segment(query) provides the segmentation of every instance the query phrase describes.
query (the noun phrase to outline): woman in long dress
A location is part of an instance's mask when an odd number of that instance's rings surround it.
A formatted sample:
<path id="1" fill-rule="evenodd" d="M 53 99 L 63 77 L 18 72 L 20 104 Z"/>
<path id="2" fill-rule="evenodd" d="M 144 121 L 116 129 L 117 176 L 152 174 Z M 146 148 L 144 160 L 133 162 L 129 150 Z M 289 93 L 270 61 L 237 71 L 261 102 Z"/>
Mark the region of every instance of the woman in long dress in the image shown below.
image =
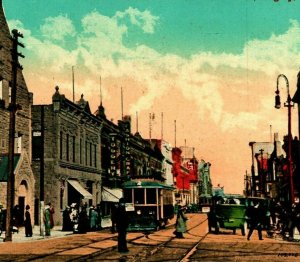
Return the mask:
<path id="1" fill-rule="evenodd" d="M 51 226 L 50 216 L 51 216 L 50 210 L 50 206 L 48 205 L 45 206 L 44 217 L 45 231 L 45 235 L 48 236 L 50 236 Z"/>
<path id="2" fill-rule="evenodd" d="M 178 208 L 178 210 L 176 222 L 176 229 L 175 234 L 177 238 L 184 238 L 183 235 L 183 233 L 185 233 L 187 228 L 186 225 L 187 218 L 183 211 L 186 210 L 179 205 Z"/>

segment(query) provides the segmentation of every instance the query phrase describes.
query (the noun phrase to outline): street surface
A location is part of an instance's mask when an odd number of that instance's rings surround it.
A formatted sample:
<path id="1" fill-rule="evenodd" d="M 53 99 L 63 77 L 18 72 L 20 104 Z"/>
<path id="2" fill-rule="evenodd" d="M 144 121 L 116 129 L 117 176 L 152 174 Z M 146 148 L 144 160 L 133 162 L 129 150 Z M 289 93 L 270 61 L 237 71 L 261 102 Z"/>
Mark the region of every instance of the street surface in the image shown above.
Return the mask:
<path id="1" fill-rule="evenodd" d="M 53 236 L 47 239 L 33 240 L 24 237 L 24 241 L 12 242 L 6 242 L 0 243 L 0 261 L 263 261 L 267 260 L 272 261 L 300 261 L 300 243 L 283 241 L 279 236 L 274 238 L 267 238 L 265 232 L 263 233 L 264 240 L 259 241 L 256 231 L 248 242 L 238 229 L 235 236 L 230 230 L 221 230 L 220 234 L 208 233 L 206 214 L 187 214 L 189 218 L 188 223 L 188 231 L 184 235 L 185 239 L 177 239 L 173 234 L 174 226 L 170 225 L 166 229 L 151 233 L 146 235 L 139 232 L 129 233 L 127 237 L 129 252 L 124 254 L 117 253 L 117 234 L 112 234 L 107 230 L 102 230 L 98 232 L 90 232 L 86 234 L 68 234 Z"/>

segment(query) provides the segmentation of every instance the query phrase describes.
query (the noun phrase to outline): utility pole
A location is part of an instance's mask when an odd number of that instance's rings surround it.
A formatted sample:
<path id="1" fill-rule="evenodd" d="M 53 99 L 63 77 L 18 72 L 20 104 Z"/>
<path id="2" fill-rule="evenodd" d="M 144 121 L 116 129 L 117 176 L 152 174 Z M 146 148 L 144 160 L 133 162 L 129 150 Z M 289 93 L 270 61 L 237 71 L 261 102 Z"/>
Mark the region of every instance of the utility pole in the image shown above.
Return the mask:
<path id="1" fill-rule="evenodd" d="M 75 103 L 75 88 L 74 73 L 74 66 L 72 66 L 72 84 L 73 98 L 73 103 Z"/>
<path id="2" fill-rule="evenodd" d="M 16 111 L 21 108 L 16 102 L 17 75 L 18 69 L 22 69 L 22 66 L 19 64 L 18 59 L 19 56 L 23 58 L 25 57 L 20 53 L 18 53 L 18 46 L 24 47 L 23 43 L 17 42 L 19 37 L 23 38 L 23 35 L 13 28 L 12 32 L 13 36 L 11 37 L 12 43 L 12 48 L 11 52 L 12 58 L 12 76 L 11 97 L 11 101 L 8 108 L 10 113 L 9 132 L 9 144 L 8 167 L 7 195 L 7 209 L 6 226 L 5 241 L 12 241 L 12 213 L 14 205 L 14 200 L 15 196 L 14 192 L 15 188 L 14 165 L 14 143 L 15 133 Z"/>
<path id="3" fill-rule="evenodd" d="M 259 173 L 260 179 L 260 194 L 261 198 L 263 194 L 263 197 L 265 193 L 264 180 L 263 175 L 264 177 L 263 164 L 263 154 L 264 150 L 262 149 L 258 150 L 260 151 L 261 160 L 260 169 L 260 175 Z"/>
<path id="4" fill-rule="evenodd" d="M 44 236 L 44 222 L 43 218 L 44 214 L 43 215 L 44 205 L 44 180 L 44 150 L 45 144 L 44 146 L 45 140 L 45 132 L 44 113 L 45 115 L 44 109 L 44 105 L 41 105 L 41 113 L 40 117 L 41 131 L 41 143 L 40 164 L 40 236 Z"/>

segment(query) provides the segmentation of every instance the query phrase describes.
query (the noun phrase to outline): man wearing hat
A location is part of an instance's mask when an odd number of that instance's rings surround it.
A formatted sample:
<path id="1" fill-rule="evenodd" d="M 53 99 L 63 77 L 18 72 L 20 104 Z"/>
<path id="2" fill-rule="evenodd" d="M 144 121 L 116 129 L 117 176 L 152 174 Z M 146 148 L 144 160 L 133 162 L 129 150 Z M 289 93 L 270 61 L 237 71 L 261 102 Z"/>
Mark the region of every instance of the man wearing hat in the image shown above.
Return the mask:
<path id="1" fill-rule="evenodd" d="M 128 216 L 125 207 L 125 200 L 124 198 L 120 198 L 118 208 L 117 206 L 116 212 L 116 216 L 115 220 L 116 224 L 116 228 L 118 233 L 118 251 L 122 253 L 128 252 L 126 237 L 127 230 L 128 224 Z"/>
<path id="2" fill-rule="evenodd" d="M 24 223 L 25 227 L 25 236 L 28 237 L 32 237 L 32 227 L 31 220 L 30 211 L 29 213 L 30 206 L 28 205 L 26 205 L 25 219 Z"/>

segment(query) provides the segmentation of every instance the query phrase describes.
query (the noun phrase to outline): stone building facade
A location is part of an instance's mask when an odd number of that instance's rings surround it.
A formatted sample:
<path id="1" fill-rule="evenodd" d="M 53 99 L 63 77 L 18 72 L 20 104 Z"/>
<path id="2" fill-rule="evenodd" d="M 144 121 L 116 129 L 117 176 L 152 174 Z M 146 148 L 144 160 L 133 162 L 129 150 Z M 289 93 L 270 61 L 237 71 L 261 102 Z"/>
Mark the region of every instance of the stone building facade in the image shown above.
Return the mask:
<path id="1" fill-rule="evenodd" d="M 63 95 L 59 93 L 59 88 L 57 87 L 52 99 L 52 104 L 48 105 L 33 105 L 32 111 L 33 149 L 33 159 L 32 164 L 36 180 L 36 206 L 40 202 L 41 206 L 50 202 L 54 206 L 55 212 L 54 221 L 56 225 L 61 225 L 62 219 L 62 211 L 68 205 L 75 203 L 79 206 L 87 204 L 88 206 L 100 204 L 101 198 L 101 132 L 102 124 L 100 119 L 91 114 L 88 102 L 84 100 L 82 95 L 80 100 L 76 104 L 69 100 Z M 39 216 L 37 211 L 35 215 L 36 220 Z"/>
<path id="2" fill-rule="evenodd" d="M 142 138 L 139 133 L 133 134 L 131 132 L 131 116 L 125 116 L 116 124 L 106 118 L 105 111 L 101 103 L 96 113 L 96 117 L 102 122 L 101 137 L 101 164 L 102 168 L 101 172 L 102 176 L 102 197 L 101 201 L 102 221 L 102 226 L 105 227 L 111 225 L 110 216 L 115 204 L 123 195 L 123 186 L 126 181 L 133 180 L 163 181 L 162 168 L 163 155 L 155 143 L 150 143 L 145 139 Z"/>
<path id="3" fill-rule="evenodd" d="M 32 207 L 31 212 L 34 212 L 34 193 L 35 181 L 31 167 L 31 108 L 33 99 L 33 95 L 28 90 L 21 68 L 18 68 L 17 72 L 16 91 L 16 102 L 19 107 L 16 113 L 15 134 L 14 163 L 15 185 L 14 204 L 20 206 L 20 216 L 19 220 L 22 222 L 24 218 L 24 210 L 26 203 Z M 0 185 L 1 183 L 0 199 L 1 203 L 6 207 L 8 168 L 9 136 L 9 132 L 10 112 L 9 105 L 11 101 L 12 83 L 12 59 L 11 54 L 12 44 L 10 31 L 8 26 L 6 20 L 2 4 L 2 0 L 0 0 Z"/>

